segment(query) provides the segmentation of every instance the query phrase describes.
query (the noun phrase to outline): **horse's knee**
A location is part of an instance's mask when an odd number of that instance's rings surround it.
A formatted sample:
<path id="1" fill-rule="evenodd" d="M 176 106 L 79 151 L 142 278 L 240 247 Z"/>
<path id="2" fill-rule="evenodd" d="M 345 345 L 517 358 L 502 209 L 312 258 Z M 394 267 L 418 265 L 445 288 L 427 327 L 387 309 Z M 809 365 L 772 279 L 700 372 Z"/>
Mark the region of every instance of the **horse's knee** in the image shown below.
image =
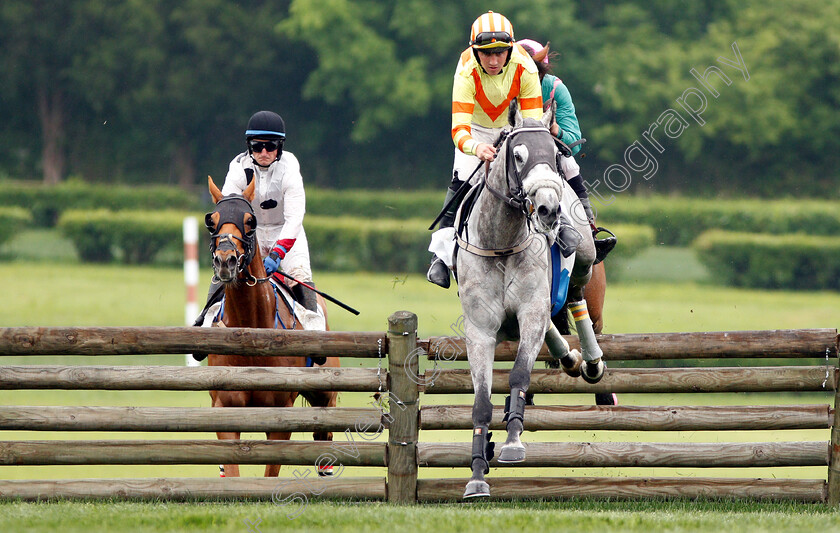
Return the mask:
<path id="1" fill-rule="evenodd" d="M 476 396 L 473 408 L 473 426 L 489 426 L 492 418 L 492 413 L 493 407 L 489 397 L 480 397 L 477 394 Z"/>
<path id="2" fill-rule="evenodd" d="M 511 370 L 509 378 L 509 384 L 511 388 L 517 388 L 527 390 L 530 383 L 530 369 L 521 368 L 514 365 L 514 368 Z"/>

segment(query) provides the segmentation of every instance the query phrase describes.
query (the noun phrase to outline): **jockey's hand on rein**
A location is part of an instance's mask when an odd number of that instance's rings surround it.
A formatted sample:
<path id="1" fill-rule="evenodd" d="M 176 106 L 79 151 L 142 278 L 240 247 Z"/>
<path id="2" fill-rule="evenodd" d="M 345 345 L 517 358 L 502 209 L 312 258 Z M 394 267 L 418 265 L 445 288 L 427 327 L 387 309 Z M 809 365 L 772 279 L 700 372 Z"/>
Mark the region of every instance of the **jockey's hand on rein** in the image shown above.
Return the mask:
<path id="1" fill-rule="evenodd" d="M 264 267 L 268 276 L 270 276 L 279 269 L 280 265 L 281 258 L 278 252 L 272 250 L 267 257 L 266 256 L 263 260 Z"/>
<path id="2" fill-rule="evenodd" d="M 496 156 L 496 149 L 492 145 L 485 143 L 480 143 L 476 148 L 475 154 L 479 159 L 483 161 L 490 162 L 494 160 Z"/>

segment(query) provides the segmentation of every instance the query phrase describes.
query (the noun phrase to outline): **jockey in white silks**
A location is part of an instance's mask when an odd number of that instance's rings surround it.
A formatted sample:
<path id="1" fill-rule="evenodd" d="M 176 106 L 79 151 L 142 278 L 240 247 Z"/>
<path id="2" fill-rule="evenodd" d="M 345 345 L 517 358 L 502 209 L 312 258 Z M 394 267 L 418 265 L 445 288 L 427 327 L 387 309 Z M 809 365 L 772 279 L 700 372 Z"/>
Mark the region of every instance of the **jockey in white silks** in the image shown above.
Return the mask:
<path id="1" fill-rule="evenodd" d="M 536 65 L 526 51 L 515 43 L 513 29 L 508 19 L 499 13 L 487 12 L 476 19 L 471 28 L 470 47 L 462 52 L 454 77 L 452 100 L 452 137 L 456 147 L 454 160 L 452 181 L 446 195 L 444 206 L 448 204 L 462 185 L 471 186 L 465 182 L 481 161 L 490 162 L 495 159 L 496 149 L 493 145 L 502 129 L 508 122 L 508 109 L 513 98 L 517 98 L 523 118 L 541 119 L 542 113 L 542 94 Z M 454 247 L 454 219 L 458 205 L 452 205 L 441 218 L 440 228 L 433 236 L 429 250 L 436 254 L 426 276 L 429 281 L 445 288 L 450 286 L 451 251 Z M 482 177 L 480 170 L 473 179 L 473 183 Z"/>
<path id="2" fill-rule="evenodd" d="M 284 120 L 279 115 L 270 111 L 259 111 L 250 118 L 245 134 L 247 151 L 236 156 L 230 163 L 222 190 L 223 195 L 241 194 L 252 180 L 256 181 L 254 197 L 251 203 L 258 222 L 256 234 L 267 275 L 280 271 L 313 287 L 308 244 L 303 226 L 305 210 L 305 194 L 299 162 L 292 153 L 282 149 L 286 136 Z M 325 316 L 318 309 L 315 292 L 291 281 L 295 298 L 305 309 L 300 320 L 306 330 L 325 330 Z M 217 288 L 211 285 L 209 298 Z"/>

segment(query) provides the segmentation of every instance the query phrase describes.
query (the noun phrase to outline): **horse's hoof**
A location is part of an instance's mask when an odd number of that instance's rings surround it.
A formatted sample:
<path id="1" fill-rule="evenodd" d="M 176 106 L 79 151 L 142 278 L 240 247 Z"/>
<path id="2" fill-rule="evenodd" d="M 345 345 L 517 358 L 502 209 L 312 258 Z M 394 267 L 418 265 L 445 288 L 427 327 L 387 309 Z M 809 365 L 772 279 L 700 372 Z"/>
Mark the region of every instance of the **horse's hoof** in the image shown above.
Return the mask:
<path id="1" fill-rule="evenodd" d="M 606 366 L 602 359 L 598 359 L 597 362 L 586 362 L 581 368 L 581 376 L 587 383 L 594 384 L 600 381 L 604 375 Z"/>
<path id="2" fill-rule="evenodd" d="M 326 465 L 324 466 L 318 466 L 317 468 L 317 472 L 320 477 L 334 476 L 333 475 L 333 466 L 331 465 Z"/>
<path id="3" fill-rule="evenodd" d="M 466 486 L 465 492 L 463 496 L 464 499 L 469 499 L 483 497 L 490 497 L 490 491 L 489 484 L 484 481 L 478 480 L 470 480 Z"/>
<path id="4" fill-rule="evenodd" d="M 526 455 L 526 451 L 523 445 L 516 446 L 510 445 L 512 446 L 502 447 L 499 455 L 498 462 L 503 463 L 515 463 L 524 462 Z"/>
<path id="5" fill-rule="evenodd" d="M 564 372 L 571 377 L 575 378 L 581 376 L 581 367 L 583 363 L 583 358 L 578 350 L 572 350 L 564 357 L 560 358 L 561 365 Z"/>
<path id="6" fill-rule="evenodd" d="M 596 405 L 603 406 L 613 406 L 618 405 L 618 399 L 615 393 L 595 393 Z"/>

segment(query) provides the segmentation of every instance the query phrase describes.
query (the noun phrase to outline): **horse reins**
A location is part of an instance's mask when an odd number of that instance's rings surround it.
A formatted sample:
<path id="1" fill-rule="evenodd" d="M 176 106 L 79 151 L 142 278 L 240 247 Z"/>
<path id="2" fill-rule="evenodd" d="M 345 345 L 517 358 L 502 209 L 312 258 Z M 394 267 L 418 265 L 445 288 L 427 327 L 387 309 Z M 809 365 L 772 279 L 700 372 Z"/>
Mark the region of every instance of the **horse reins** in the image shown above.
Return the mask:
<path id="1" fill-rule="evenodd" d="M 510 132 L 502 131 L 499 138 L 507 142 L 506 149 L 506 159 L 505 178 L 508 188 L 507 195 L 494 188 L 483 178 L 483 184 L 491 193 L 508 206 L 524 214 L 530 229 L 531 217 L 534 211 L 533 204 L 524 192 L 522 179 L 520 170 L 516 168 L 512 151 L 513 147 L 512 139 L 518 134 L 532 132 L 549 133 L 545 127 L 524 127 Z M 478 247 L 465 240 L 456 232 L 455 238 L 459 247 L 472 254 L 487 257 L 502 257 L 517 254 L 528 248 L 535 234 L 529 230 L 528 235 L 519 243 L 512 247 L 501 249 L 487 249 Z M 529 170 L 538 163 L 529 163 L 524 169 Z M 554 164 L 556 172 L 559 167 L 555 158 Z M 512 184 L 509 176 L 512 172 L 514 180 Z"/>

